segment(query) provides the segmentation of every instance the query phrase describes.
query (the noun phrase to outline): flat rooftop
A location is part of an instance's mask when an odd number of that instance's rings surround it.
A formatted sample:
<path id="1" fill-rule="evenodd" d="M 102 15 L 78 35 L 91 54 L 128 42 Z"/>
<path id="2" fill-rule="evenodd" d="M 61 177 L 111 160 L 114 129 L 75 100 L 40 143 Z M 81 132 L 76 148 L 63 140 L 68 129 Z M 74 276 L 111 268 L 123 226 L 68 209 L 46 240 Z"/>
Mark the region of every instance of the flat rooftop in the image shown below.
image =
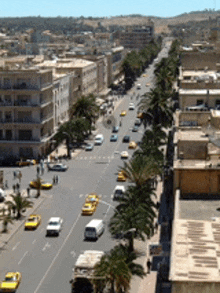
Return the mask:
<path id="1" fill-rule="evenodd" d="M 220 282 L 220 222 L 214 221 L 191 220 L 183 219 L 175 220 L 175 231 L 172 243 L 171 263 L 170 280 L 174 281 L 201 282 Z"/>

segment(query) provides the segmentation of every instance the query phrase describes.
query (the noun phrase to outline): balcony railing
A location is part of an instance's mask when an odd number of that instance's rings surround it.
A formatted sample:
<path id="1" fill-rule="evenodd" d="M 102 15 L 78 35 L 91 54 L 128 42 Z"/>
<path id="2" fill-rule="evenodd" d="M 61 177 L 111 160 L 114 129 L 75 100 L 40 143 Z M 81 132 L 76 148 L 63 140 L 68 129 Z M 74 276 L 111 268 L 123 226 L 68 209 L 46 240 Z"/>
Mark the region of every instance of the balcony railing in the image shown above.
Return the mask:
<path id="1" fill-rule="evenodd" d="M 10 118 L 6 119 L 0 119 L 0 123 L 17 123 L 32 124 L 40 124 L 41 122 L 41 121 L 30 118 L 25 117 L 25 118 L 14 119 Z"/>
<path id="2" fill-rule="evenodd" d="M 26 139 L 22 138 L 24 139 L 16 138 L 11 138 L 7 137 L 9 138 L 4 137 L 0 137 L 0 142 L 13 142 L 11 143 L 16 142 L 23 142 L 27 143 L 31 142 L 29 143 L 34 142 L 41 142 L 41 139 L 37 138 L 28 138 Z"/>

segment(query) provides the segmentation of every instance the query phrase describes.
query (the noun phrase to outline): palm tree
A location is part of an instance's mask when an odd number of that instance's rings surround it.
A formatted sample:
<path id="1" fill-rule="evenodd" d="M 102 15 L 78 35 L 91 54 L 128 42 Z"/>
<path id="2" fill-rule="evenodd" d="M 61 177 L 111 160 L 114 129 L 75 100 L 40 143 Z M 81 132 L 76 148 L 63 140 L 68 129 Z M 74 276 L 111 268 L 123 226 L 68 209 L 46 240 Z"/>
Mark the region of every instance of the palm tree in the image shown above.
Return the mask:
<path id="1" fill-rule="evenodd" d="M 121 253 L 122 251 L 121 247 L 116 246 L 108 253 L 103 256 L 98 264 L 94 268 L 95 273 L 94 274 L 94 279 L 93 281 L 95 292 L 103 292 L 105 287 L 110 287 L 110 293 L 127 293 L 130 287 L 130 283 L 132 276 L 132 265 L 133 259 L 130 257 L 128 265 L 128 257 L 125 253 Z M 141 277 L 143 275 L 140 273 Z"/>
<path id="2" fill-rule="evenodd" d="M 0 220 L 2 220 L 3 229 L 2 230 L 3 233 L 7 233 L 8 229 L 8 224 L 13 224 L 13 220 L 11 216 L 12 215 L 5 215 L 1 216 Z"/>
<path id="3" fill-rule="evenodd" d="M 35 184 L 37 191 L 36 199 L 37 198 L 41 195 L 42 184 L 42 180 L 41 177 L 37 176 L 36 181 L 35 179 Z"/>
<path id="4" fill-rule="evenodd" d="M 73 118 L 74 116 L 79 118 L 80 117 L 85 119 L 88 120 L 89 124 L 90 134 L 92 129 L 92 124 L 95 123 L 96 120 L 98 116 L 99 108 L 97 104 L 96 103 L 96 97 L 92 94 L 88 95 L 90 96 L 83 96 L 76 101 L 78 102 L 75 103 L 70 111 L 70 117 Z"/>
<path id="5" fill-rule="evenodd" d="M 17 215 L 16 218 L 19 219 L 21 217 L 22 213 L 23 210 L 27 208 L 31 208 L 33 206 L 33 202 L 28 200 L 19 193 L 15 194 L 17 195 L 12 194 L 10 195 L 12 199 L 12 201 L 6 201 L 5 204 L 9 206 L 10 209 L 15 209 L 17 211 Z"/>
<path id="6" fill-rule="evenodd" d="M 154 189 L 150 181 L 148 181 L 145 185 L 141 187 L 129 186 L 124 196 L 119 200 L 119 204 L 116 208 L 114 214 L 110 220 L 109 228 L 110 232 L 113 236 L 122 235 L 122 239 L 127 239 L 129 243 L 129 251 L 134 251 L 134 238 L 138 238 L 144 241 L 145 239 L 144 235 L 149 236 L 153 233 L 154 229 L 154 219 L 156 216 L 155 209 L 156 211 L 156 206 L 151 196 L 155 196 Z"/>
<path id="7" fill-rule="evenodd" d="M 124 167 L 120 167 L 120 170 L 122 170 L 129 181 L 135 183 L 136 186 L 139 187 L 146 183 L 148 179 L 152 179 L 156 176 L 160 174 L 161 174 L 161 168 L 155 160 L 153 156 L 143 155 L 136 155 L 128 162 L 124 162 Z"/>

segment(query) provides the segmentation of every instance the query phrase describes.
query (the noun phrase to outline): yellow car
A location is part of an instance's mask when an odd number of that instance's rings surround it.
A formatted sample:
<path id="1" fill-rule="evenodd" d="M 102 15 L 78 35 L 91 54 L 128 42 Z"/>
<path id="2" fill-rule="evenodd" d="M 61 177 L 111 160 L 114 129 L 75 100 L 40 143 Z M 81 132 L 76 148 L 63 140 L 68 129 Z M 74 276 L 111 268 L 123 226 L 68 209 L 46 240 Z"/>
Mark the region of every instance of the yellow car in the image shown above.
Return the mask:
<path id="1" fill-rule="evenodd" d="M 131 141 L 129 144 L 128 148 L 131 149 L 136 149 L 137 147 L 137 145 L 135 141 Z"/>
<path id="2" fill-rule="evenodd" d="M 148 75 L 146 74 L 141 75 L 144 77 L 145 77 Z"/>
<path id="3" fill-rule="evenodd" d="M 96 204 L 95 205 L 97 206 L 99 202 L 99 196 L 97 194 L 93 193 L 92 193 L 88 195 L 86 199 L 86 203 Z"/>
<path id="4" fill-rule="evenodd" d="M 87 203 L 87 202 L 83 205 L 82 210 L 82 215 L 92 215 L 96 210 L 96 205 L 92 203 Z"/>
<path id="5" fill-rule="evenodd" d="M 53 185 L 50 183 L 45 183 L 43 182 L 45 181 L 41 180 L 41 189 L 47 190 L 51 189 Z M 31 181 L 29 185 L 31 187 L 29 188 L 33 188 L 36 189 L 37 187 L 37 183 L 34 179 L 33 181 Z"/>
<path id="6" fill-rule="evenodd" d="M 0 291 L 3 292 L 15 292 L 15 291 L 18 287 L 21 281 L 21 273 L 17 272 L 8 272 L 5 277 L 4 282 L 3 280 L 0 284 Z"/>
<path id="7" fill-rule="evenodd" d="M 124 110 L 122 110 L 120 114 L 120 116 L 126 116 L 126 111 Z"/>
<path id="8" fill-rule="evenodd" d="M 34 165 L 37 163 L 36 160 L 27 160 L 25 161 L 21 160 L 17 162 L 16 161 L 16 165 L 20 166 L 19 167 L 23 166 L 27 166 Z"/>
<path id="9" fill-rule="evenodd" d="M 126 177 L 123 171 L 120 171 L 118 174 L 117 181 L 126 181 Z"/>
<path id="10" fill-rule="evenodd" d="M 137 118 L 142 119 L 144 115 L 142 112 L 138 112 L 140 113 L 137 113 Z"/>
<path id="11" fill-rule="evenodd" d="M 25 223 L 25 230 L 28 230 L 35 229 L 40 225 L 41 221 L 41 216 L 37 214 L 31 214 L 28 218 Z"/>

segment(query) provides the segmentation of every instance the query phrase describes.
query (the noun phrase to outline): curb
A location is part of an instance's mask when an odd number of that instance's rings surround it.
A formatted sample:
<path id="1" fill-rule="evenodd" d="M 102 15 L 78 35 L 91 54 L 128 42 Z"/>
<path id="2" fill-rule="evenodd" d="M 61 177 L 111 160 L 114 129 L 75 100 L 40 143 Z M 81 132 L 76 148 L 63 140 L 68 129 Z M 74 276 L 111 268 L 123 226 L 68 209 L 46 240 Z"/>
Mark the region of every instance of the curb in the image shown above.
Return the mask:
<path id="1" fill-rule="evenodd" d="M 26 219 L 22 220 L 14 230 L 14 232 L 13 230 L 5 241 L 1 242 L 1 237 L 0 240 L 0 249 L 5 247 L 4 246 L 10 241 L 10 240 L 15 234 L 18 230 L 24 223 Z M 43 202 L 46 198 L 47 197 L 44 197 L 40 198 L 39 202 L 35 204 L 37 205 L 32 208 L 34 209 L 30 211 L 24 216 L 27 217 L 31 214 L 34 213 L 34 212 Z"/>

